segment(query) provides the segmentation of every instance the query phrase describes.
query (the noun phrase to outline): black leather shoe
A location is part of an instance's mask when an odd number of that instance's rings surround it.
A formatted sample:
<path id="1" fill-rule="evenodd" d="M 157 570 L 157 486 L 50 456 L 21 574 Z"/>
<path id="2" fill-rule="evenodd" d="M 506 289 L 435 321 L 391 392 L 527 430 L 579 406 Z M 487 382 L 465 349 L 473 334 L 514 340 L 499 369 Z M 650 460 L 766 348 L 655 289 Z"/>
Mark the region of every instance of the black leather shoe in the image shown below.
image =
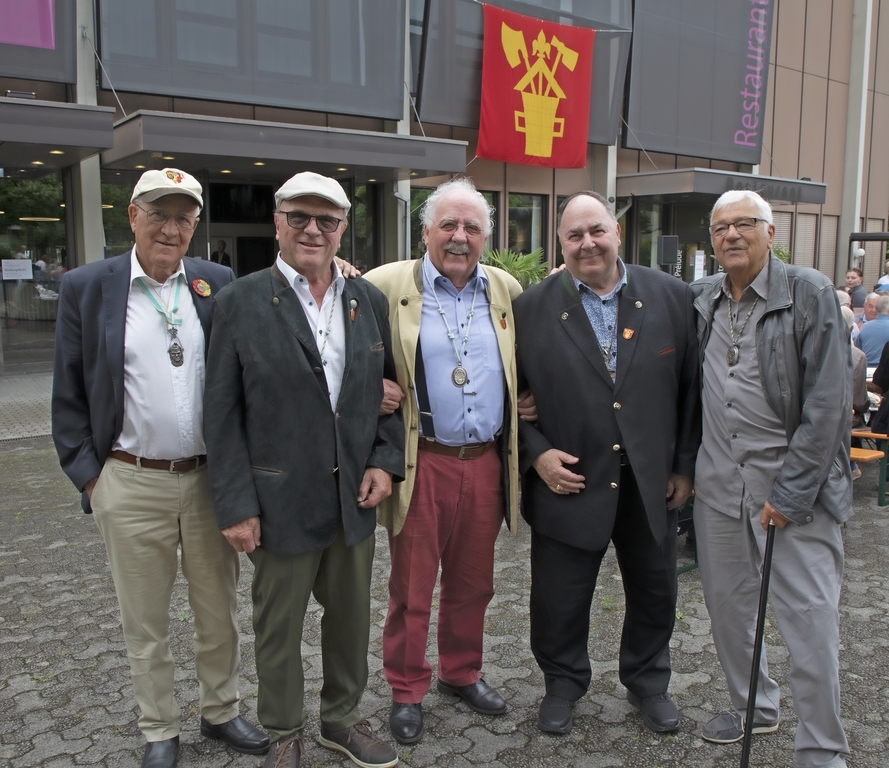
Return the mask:
<path id="1" fill-rule="evenodd" d="M 146 747 L 141 764 L 141 768 L 175 768 L 178 760 L 178 755 L 179 735 L 162 741 L 149 742 Z"/>
<path id="2" fill-rule="evenodd" d="M 451 685 L 439 679 L 437 683 L 437 689 L 441 693 L 462 698 L 472 710 L 483 714 L 494 715 L 505 713 L 506 705 L 500 694 L 482 679 L 471 685 L 459 687 Z"/>
<path id="3" fill-rule="evenodd" d="M 678 710 L 674 702 L 667 693 L 663 693 L 641 698 L 628 691 L 627 700 L 632 706 L 642 711 L 644 725 L 651 730 L 658 733 L 678 731 L 680 721 Z"/>
<path id="4" fill-rule="evenodd" d="M 234 751 L 247 754 L 263 754 L 269 750 L 269 736 L 248 722 L 240 715 L 227 722 L 216 725 L 209 723 L 205 718 L 201 717 L 200 724 L 201 735 L 207 738 L 222 740 Z"/>
<path id="5" fill-rule="evenodd" d="M 401 743 L 406 744 L 416 743 L 421 739 L 424 727 L 422 707 L 420 703 L 414 704 L 393 702 L 390 712 L 389 719 L 390 730 L 395 739 Z"/>
<path id="6" fill-rule="evenodd" d="M 537 727 L 543 732 L 557 734 L 569 734 L 572 728 L 572 720 L 575 703 L 568 699 L 546 694 L 539 707 Z"/>

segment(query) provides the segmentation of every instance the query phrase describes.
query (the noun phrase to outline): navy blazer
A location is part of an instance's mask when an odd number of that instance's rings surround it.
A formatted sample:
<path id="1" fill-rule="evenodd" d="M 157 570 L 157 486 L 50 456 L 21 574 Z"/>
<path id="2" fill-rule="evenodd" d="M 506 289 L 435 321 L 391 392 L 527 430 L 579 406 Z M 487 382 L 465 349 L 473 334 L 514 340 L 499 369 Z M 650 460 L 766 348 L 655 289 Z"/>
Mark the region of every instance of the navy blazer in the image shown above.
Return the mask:
<path id="1" fill-rule="evenodd" d="M 81 492 L 87 482 L 100 474 L 106 458 L 123 426 L 124 404 L 124 351 L 127 305 L 131 282 L 131 250 L 120 256 L 75 268 L 64 276 L 60 287 L 55 346 L 52 404 L 52 434 L 62 469 Z M 236 278 L 231 269 L 207 261 L 184 258 L 189 294 L 194 302 L 204 332 L 205 354 L 209 345 L 213 294 Z M 201 278 L 211 286 L 211 295 L 204 297 L 198 295 L 191 284 Z M 91 513 L 88 496 L 82 493 L 83 512 Z"/>
<path id="2" fill-rule="evenodd" d="M 610 539 L 616 517 L 620 478 L 620 448 L 626 452 L 637 482 L 653 535 L 659 542 L 676 533 L 666 509 L 665 495 L 670 472 L 692 478 L 701 432 L 700 396 L 695 316 L 690 287 L 677 278 L 646 267 L 627 265 L 627 282 L 618 299 L 617 370 L 613 385 L 595 334 L 569 272 L 564 270 L 525 292 L 514 301 L 520 391 L 529 385 L 537 404 L 538 424 L 519 421 L 520 470 L 523 474 L 523 515 L 533 529 L 553 539 L 587 550 L 603 549 Z M 585 488 L 577 494 L 553 494 L 531 466 L 535 458 L 552 447 L 579 457 L 579 463 L 568 468 L 585 477 Z"/>

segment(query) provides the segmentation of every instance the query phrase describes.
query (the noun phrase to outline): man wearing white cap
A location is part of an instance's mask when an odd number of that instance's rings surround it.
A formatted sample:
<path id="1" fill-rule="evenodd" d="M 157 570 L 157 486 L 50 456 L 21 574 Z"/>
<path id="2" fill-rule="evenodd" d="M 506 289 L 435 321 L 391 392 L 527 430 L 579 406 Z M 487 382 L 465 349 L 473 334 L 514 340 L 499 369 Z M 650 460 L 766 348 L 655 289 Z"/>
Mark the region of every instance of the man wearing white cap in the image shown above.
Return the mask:
<path id="1" fill-rule="evenodd" d="M 382 417 L 383 378 L 395 379 L 385 297 L 364 279 L 345 280 L 333 261 L 346 225 L 350 201 L 336 180 L 305 171 L 291 178 L 276 192 L 275 228 L 280 250 L 273 267 L 247 276 L 221 292 L 214 301 L 214 330 L 208 357 L 205 422 L 212 492 L 218 525 L 235 550 L 246 552 L 254 564 L 253 597 L 259 719 L 273 741 L 265 767 L 296 768 L 304 751 L 304 678 L 300 648 L 308 600 L 312 594 L 325 610 L 320 626 L 324 683 L 320 695 L 320 745 L 343 753 L 365 768 L 393 766 L 399 761 L 393 748 L 378 739 L 358 710 L 368 677 L 371 572 L 374 552 L 375 508 L 404 473 L 403 426 L 400 410 Z"/>
<path id="2" fill-rule="evenodd" d="M 106 548 L 119 603 L 136 699 L 141 712 L 138 724 L 148 742 L 141 768 L 171 768 L 177 764 L 181 714 L 174 697 L 174 672 L 169 641 L 170 599 L 178 568 L 178 549 L 195 619 L 194 641 L 202 736 L 223 740 L 240 753 L 261 754 L 268 749 L 268 736 L 239 716 L 239 646 L 236 618 L 238 558 L 216 527 L 210 497 L 202 422 L 206 348 L 211 326 L 211 295 L 235 278 L 229 268 L 185 257 L 202 208 L 202 187 L 191 175 L 175 169 L 145 172 L 135 187 L 128 213 L 136 244 L 128 253 L 67 272 L 60 287 L 52 403 L 52 432 L 62 468 L 82 494 L 83 511 L 93 513 Z"/>

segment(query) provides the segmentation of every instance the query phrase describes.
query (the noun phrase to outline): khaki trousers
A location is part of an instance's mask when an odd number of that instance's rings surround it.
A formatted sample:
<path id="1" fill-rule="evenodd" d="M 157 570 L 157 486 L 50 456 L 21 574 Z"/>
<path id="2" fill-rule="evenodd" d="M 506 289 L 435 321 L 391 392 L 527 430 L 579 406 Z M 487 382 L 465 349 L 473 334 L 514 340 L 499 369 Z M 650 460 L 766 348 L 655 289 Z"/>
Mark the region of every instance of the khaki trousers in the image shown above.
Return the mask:
<path id="1" fill-rule="evenodd" d="M 304 620 L 309 598 L 313 594 L 324 610 L 321 625 L 323 684 L 320 694 L 320 721 L 330 731 L 348 728 L 360 720 L 359 704 L 367 684 L 370 611 L 369 594 L 375 542 L 374 535 L 350 547 L 345 546 L 344 530 L 340 524 L 334 543 L 325 548 L 297 554 L 274 554 L 259 547 L 249 555 L 255 567 L 252 587 L 256 666 L 259 684 L 257 706 L 258 719 L 272 742 L 304 729 L 306 721 L 304 710 L 304 675 L 301 651 Z"/>
<path id="2" fill-rule="evenodd" d="M 137 467 L 109 457 L 95 487 L 90 503 L 106 549 L 119 604 L 136 700 L 140 708 L 139 727 L 149 742 L 169 739 L 180 733 L 180 711 L 174 697 L 174 669 L 170 646 L 170 600 L 178 568 L 177 551 L 181 549 L 182 572 L 188 583 L 188 600 L 194 614 L 194 647 L 201 715 L 214 724 L 226 722 L 239 714 L 238 676 L 240 659 L 236 615 L 237 582 L 239 573 L 238 555 L 219 531 L 212 508 L 206 466 L 185 474 Z"/>

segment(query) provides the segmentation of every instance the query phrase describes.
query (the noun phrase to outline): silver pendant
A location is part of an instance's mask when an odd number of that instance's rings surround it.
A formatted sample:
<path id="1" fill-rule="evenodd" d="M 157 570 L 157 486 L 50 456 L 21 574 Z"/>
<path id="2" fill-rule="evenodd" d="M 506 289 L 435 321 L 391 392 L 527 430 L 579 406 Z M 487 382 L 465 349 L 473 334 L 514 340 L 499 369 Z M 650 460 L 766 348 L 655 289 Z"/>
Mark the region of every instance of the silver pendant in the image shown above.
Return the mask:
<path id="1" fill-rule="evenodd" d="M 452 380 L 455 386 L 460 387 L 464 386 L 468 380 L 468 374 L 465 368 L 459 365 L 452 371 Z"/>
<path id="2" fill-rule="evenodd" d="M 168 349 L 168 354 L 171 362 L 174 367 L 181 367 L 184 363 L 184 351 L 182 346 L 176 338 L 175 338 Z"/>
<path id="3" fill-rule="evenodd" d="M 168 349 L 168 353 L 171 363 L 174 367 L 181 367 L 184 363 L 184 349 L 178 338 L 178 330 L 175 326 L 168 329 L 171 339 L 170 345 Z"/>
<path id="4" fill-rule="evenodd" d="M 726 358 L 729 366 L 734 366 L 738 363 L 740 354 L 739 351 L 739 346 L 735 344 L 729 347 Z"/>

